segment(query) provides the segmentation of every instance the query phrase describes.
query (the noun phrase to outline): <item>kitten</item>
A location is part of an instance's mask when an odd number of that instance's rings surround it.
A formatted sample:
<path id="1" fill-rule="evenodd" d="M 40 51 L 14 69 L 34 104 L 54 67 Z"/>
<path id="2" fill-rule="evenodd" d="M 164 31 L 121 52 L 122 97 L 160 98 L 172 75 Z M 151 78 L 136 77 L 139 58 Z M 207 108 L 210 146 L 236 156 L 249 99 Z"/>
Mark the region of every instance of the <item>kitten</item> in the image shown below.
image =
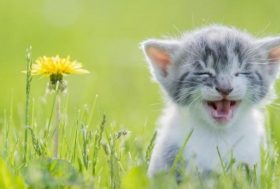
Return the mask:
<path id="1" fill-rule="evenodd" d="M 193 166 L 202 172 L 222 172 L 220 157 L 224 163 L 228 163 L 233 157 L 238 164 L 246 164 L 252 167 L 260 163 L 260 151 L 265 142 L 264 122 L 262 108 L 271 100 L 273 85 L 277 75 L 280 56 L 280 37 L 270 37 L 258 39 L 245 32 L 240 31 L 234 28 L 215 25 L 187 33 L 182 38 L 163 40 L 151 39 L 142 43 L 142 48 L 149 64 L 151 72 L 155 79 L 160 85 L 167 98 L 167 107 L 160 120 L 160 127 L 149 166 L 148 174 L 152 176 L 159 172 L 168 171 L 173 164 L 179 150 L 183 147 L 183 156 L 186 161 L 186 170 Z M 187 137 L 192 132 L 186 146 L 183 145 Z"/>

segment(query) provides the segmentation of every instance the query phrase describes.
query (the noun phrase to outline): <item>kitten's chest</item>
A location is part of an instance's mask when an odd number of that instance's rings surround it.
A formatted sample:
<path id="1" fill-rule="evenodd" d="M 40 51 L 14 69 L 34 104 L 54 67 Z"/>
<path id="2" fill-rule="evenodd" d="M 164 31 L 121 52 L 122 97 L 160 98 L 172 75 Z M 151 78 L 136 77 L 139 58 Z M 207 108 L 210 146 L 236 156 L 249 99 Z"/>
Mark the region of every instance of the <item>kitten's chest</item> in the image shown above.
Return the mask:
<path id="1" fill-rule="evenodd" d="M 259 160 L 259 150 L 260 143 L 259 136 L 251 136 L 255 133 L 230 133 L 232 134 L 224 133 L 215 133 L 195 132 L 194 130 L 193 135 L 186 146 L 184 155 L 188 165 L 194 165 L 201 169 L 206 170 L 217 170 L 219 171 L 221 167 L 221 163 L 226 164 L 230 162 L 233 158 L 237 162 L 245 163 L 251 165 L 256 164 Z"/>

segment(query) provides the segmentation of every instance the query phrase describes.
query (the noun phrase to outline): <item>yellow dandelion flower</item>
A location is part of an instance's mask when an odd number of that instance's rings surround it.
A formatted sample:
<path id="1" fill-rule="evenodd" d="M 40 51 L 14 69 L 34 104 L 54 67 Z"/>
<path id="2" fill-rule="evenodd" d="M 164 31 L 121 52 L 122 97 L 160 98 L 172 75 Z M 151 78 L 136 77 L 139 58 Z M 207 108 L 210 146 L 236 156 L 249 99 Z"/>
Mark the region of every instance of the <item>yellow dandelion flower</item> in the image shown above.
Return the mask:
<path id="1" fill-rule="evenodd" d="M 82 74 L 88 73 L 90 72 L 82 68 L 82 64 L 76 61 L 71 61 L 70 57 L 62 58 L 61 58 L 58 56 L 53 57 L 49 57 L 43 56 L 44 57 L 39 57 L 36 61 L 36 63 L 32 65 L 32 72 L 31 70 L 32 75 L 44 75 L 48 76 L 55 75 Z"/>
<path id="2" fill-rule="evenodd" d="M 48 88 L 50 91 L 57 90 L 57 89 L 61 92 L 65 92 L 67 88 L 67 82 L 63 80 L 63 76 L 65 75 L 74 74 L 84 74 L 89 73 L 89 71 L 82 68 L 82 64 L 76 61 L 72 61 L 69 56 L 65 58 L 62 58 L 58 56 L 50 57 L 43 56 L 38 58 L 37 57 L 36 63 L 32 64 L 31 73 L 32 75 L 36 75 L 49 76 L 50 80 L 49 85 L 48 83 Z"/>

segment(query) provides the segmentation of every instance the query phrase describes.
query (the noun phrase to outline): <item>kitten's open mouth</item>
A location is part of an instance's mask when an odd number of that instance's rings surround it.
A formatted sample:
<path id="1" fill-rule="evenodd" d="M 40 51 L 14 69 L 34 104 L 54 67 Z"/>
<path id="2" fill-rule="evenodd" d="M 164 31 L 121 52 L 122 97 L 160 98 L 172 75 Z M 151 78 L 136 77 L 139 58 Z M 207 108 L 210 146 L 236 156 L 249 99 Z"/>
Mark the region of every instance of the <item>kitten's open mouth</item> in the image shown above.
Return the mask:
<path id="1" fill-rule="evenodd" d="M 235 109 L 239 103 L 239 101 L 235 101 L 223 99 L 224 100 L 216 101 L 206 101 L 206 104 L 208 108 L 213 119 L 220 123 L 226 123 L 231 120 L 232 117 Z"/>

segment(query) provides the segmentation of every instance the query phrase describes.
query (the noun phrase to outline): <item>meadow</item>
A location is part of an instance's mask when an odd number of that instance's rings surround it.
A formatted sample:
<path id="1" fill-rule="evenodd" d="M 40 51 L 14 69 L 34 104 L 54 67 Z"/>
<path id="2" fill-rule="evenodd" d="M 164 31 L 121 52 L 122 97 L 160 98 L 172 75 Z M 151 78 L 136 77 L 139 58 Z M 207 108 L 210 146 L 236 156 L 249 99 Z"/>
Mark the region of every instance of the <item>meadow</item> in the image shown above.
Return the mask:
<path id="1" fill-rule="evenodd" d="M 164 106 L 159 87 L 152 81 L 139 45 L 141 41 L 151 37 L 180 36 L 182 32 L 198 27 L 215 23 L 230 25 L 247 30 L 257 36 L 278 35 L 280 30 L 279 18 L 280 14 L 279 8 L 280 2 L 276 0 L 258 1 L 188 0 L 173 1 L 169 0 L 140 1 L 118 0 L 31 0 L 27 1 L 13 0 L 0 0 L 0 79 L 1 83 L 0 108 L 0 188 L 76 188 L 117 189 L 200 188 L 245 188 L 275 189 L 280 188 L 280 168 L 279 161 L 280 135 L 279 98 L 267 110 L 267 124 L 268 138 L 276 151 L 262 153 L 262 169 L 260 177 L 256 177 L 256 172 L 242 167 L 235 169 L 226 166 L 222 175 L 212 175 L 211 183 L 198 175 L 190 175 L 186 173 L 181 184 L 177 185 L 171 173 L 151 180 L 146 175 L 147 168 L 152 147 L 157 118 Z M 46 94 L 48 77 L 34 76 L 30 83 L 30 93 L 26 96 L 26 74 L 22 73 L 28 63 L 43 55 L 50 56 L 59 55 L 63 57 L 70 56 L 82 63 L 85 69 L 89 70 L 91 74 L 67 76 L 68 92 L 62 96 L 61 109 L 61 121 L 59 125 L 59 137 L 57 158 L 54 154 L 55 114 L 55 94 Z M 32 60 L 26 58 L 28 46 L 32 46 Z M 25 133 L 27 133 L 27 147 L 25 148 Z M 276 87 L 280 91 L 280 82 Z"/>

